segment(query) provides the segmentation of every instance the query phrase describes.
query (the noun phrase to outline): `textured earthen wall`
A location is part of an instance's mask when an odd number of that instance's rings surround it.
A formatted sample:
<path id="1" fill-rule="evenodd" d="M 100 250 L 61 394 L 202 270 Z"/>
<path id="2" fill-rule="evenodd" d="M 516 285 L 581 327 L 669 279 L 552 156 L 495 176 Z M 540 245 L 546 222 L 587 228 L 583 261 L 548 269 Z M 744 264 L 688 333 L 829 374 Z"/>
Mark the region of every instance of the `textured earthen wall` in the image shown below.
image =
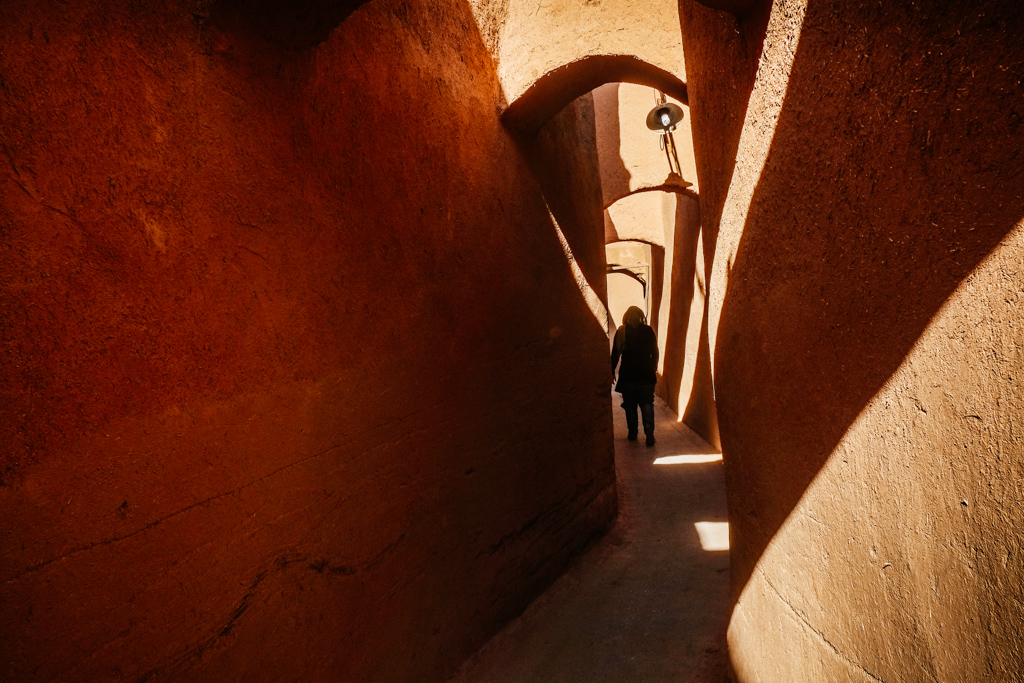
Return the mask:
<path id="1" fill-rule="evenodd" d="M 1019 485 L 1024 457 L 1020 379 L 1024 333 L 1020 314 L 1024 253 L 1024 87 L 1024 12 L 1018 2 L 783 2 L 753 11 L 742 22 L 684 0 L 681 7 L 706 237 L 717 227 L 710 287 L 714 374 L 729 492 L 736 604 L 730 629 L 730 650 L 740 681 L 1024 681 L 1021 646 L 1024 502 Z"/>
<path id="2" fill-rule="evenodd" d="M 605 334 L 584 301 L 565 254 L 570 247 L 582 272 L 603 292 L 603 244 L 592 113 L 585 99 L 554 120 L 536 139 L 512 140 L 495 117 L 503 95 L 469 9 L 458 2 L 365 4 L 331 34 L 315 21 L 274 36 L 272 20 L 246 21 L 244 4 L 115 2 L 7 2 L 0 25 L 0 340 L 0 678 L 7 680 L 367 680 L 441 677 L 534 595 L 615 514 Z M 530 164 L 548 171 L 537 181 Z"/>
<path id="3" fill-rule="evenodd" d="M 575 0 L 558 0 L 538 3 L 531 0 L 474 0 L 477 20 L 489 47 L 496 58 L 499 79 L 510 108 L 507 117 L 521 127 L 529 129 L 557 111 L 570 100 L 608 82 L 627 81 L 657 86 L 685 101 L 685 87 L 680 79 L 684 69 L 682 45 L 678 28 L 678 12 L 675 0 L 652 0 L 639 11 L 631 0 L 608 0 L 582 3 Z"/>

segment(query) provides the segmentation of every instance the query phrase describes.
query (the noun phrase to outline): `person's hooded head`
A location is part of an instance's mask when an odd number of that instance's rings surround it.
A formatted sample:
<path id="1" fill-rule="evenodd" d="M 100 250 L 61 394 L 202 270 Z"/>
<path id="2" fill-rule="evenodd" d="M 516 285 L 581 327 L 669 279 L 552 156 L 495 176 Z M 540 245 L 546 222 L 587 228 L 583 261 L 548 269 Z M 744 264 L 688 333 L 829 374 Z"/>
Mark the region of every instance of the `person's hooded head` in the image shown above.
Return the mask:
<path id="1" fill-rule="evenodd" d="M 636 328 L 645 322 L 645 316 L 642 310 L 635 306 L 631 306 L 624 313 L 622 321 L 623 325 L 632 328 Z"/>

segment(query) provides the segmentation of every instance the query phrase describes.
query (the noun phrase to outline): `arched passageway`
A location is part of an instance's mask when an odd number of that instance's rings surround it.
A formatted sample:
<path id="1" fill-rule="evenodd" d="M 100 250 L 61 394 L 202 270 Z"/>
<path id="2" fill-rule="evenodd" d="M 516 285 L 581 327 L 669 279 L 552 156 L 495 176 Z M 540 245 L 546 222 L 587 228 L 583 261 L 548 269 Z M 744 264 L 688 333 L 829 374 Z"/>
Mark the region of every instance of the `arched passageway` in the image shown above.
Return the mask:
<path id="1" fill-rule="evenodd" d="M 632 55 L 593 55 L 584 57 L 546 73 L 536 81 L 521 95 L 510 103 L 502 117 L 508 126 L 522 131 L 532 133 L 573 100 L 607 83 L 624 82 L 653 87 L 671 95 L 680 102 L 686 102 L 687 98 L 685 85 L 678 76 L 643 61 Z"/>
<path id="2" fill-rule="evenodd" d="M 678 417 L 711 443 L 718 444 L 714 403 L 706 341 L 701 338 L 706 332 L 704 321 L 706 300 L 698 204 L 685 194 L 647 190 L 633 194 L 619 200 L 605 210 L 605 234 L 608 264 L 622 264 L 622 258 L 612 252 L 621 244 L 643 244 L 642 253 L 630 254 L 630 263 L 645 267 L 649 280 L 649 290 L 646 300 L 649 321 L 656 331 L 660 348 L 664 350 L 659 365 L 658 395 L 665 400 Z M 611 277 L 609 283 L 609 305 L 614 304 Z M 618 323 L 613 310 L 612 321 Z"/>
<path id="3" fill-rule="evenodd" d="M 688 105 L 680 103 L 685 115 L 671 135 L 671 144 L 646 127 L 646 117 L 651 108 L 667 97 L 657 89 L 625 83 L 609 83 L 594 91 L 598 155 L 605 208 L 605 240 L 608 245 L 623 240 L 637 240 L 650 244 L 651 306 L 649 317 L 664 351 L 659 369 L 658 393 L 684 422 L 713 444 L 718 444 L 717 423 L 704 318 L 706 291 L 700 216 L 699 188 Z"/>
<path id="4" fill-rule="evenodd" d="M 644 312 L 644 316 L 649 319 L 651 314 L 651 296 L 653 285 L 652 274 L 654 269 L 652 263 L 651 245 L 640 242 L 623 241 L 607 245 L 606 250 L 608 266 L 608 300 L 609 318 L 616 325 L 620 324 L 626 310 L 634 306 L 639 308 Z M 610 340 L 615 336 L 610 334 Z"/>
<path id="5" fill-rule="evenodd" d="M 718 449 L 677 421 L 681 419 L 659 400 L 657 447 L 644 458 L 620 429 L 616 443 L 621 515 L 609 538 L 462 668 L 456 680 L 617 680 L 625 678 L 672 680 L 695 674 L 724 683 L 726 679 L 725 628 L 728 611 L 728 563 L 722 554 L 728 546 L 728 526 Z M 689 411 L 688 418 L 705 428 L 715 426 L 712 391 L 710 405 L 694 399 L 694 390 L 710 390 L 710 368 L 704 342 L 704 385 L 695 386 L 694 378 L 705 312 L 697 183 L 689 125 L 674 133 L 683 159 L 666 157 L 667 147 L 644 124 L 650 107 L 665 98 L 660 89 L 610 82 L 584 98 L 594 100 L 596 141 L 605 207 L 604 222 L 608 271 L 608 301 L 612 328 L 629 304 L 645 310 L 667 352 L 659 369 L 659 386 L 671 401 Z M 541 78 L 535 92 L 558 92 L 559 73 Z M 636 621 L 636 614 L 648 615 L 665 608 L 667 620 Z M 522 119 L 504 117 L 505 125 L 520 126 Z M 536 105 L 525 97 L 509 107 Z M 582 60 L 573 67 L 584 70 L 588 62 Z M 615 409 L 616 421 L 623 422 L 622 412 Z M 600 70 L 587 76 L 599 80 Z"/>

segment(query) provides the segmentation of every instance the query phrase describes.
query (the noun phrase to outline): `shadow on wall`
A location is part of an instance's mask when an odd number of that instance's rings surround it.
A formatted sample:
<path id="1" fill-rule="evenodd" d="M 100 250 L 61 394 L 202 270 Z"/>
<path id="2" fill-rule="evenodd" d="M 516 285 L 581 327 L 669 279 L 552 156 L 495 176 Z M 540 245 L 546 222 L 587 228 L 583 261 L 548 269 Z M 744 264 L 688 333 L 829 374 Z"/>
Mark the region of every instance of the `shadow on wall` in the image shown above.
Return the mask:
<path id="1" fill-rule="evenodd" d="M 1023 94 L 1019 79 L 1024 67 L 1020 38 L 1024 29 L 1021 10 L 1007 2 L 969 3 L 923 2 L 914 7 L 864 2 L 833 3 L 810 0 L 784 101 L 769 152 L 754 193 L 725 294 L 715 358 L 716 389 L 734 529 L 733 565 L 734 595 L 738 596 L 766 547 L 860 412 L 898 367 L 947 298 L 1024 215 Z"/>
<path id="2" fill-rule="evenodd" d="M 672 268 L 669 278 L 671 297 L 665 337 L 665 357 L 659 392 L 673 410 L 680 414 L 679 407 L 682 380 L 687 358 L 687 346 L 691 307 L 695 301 L 695 270 L 697 259 L 696 251 L 700 228 L 699 221 L 694 226 L 687 218 L 687 211 L 690 203 L 685 196 L 677 199 L 673 240 L 674 250 Z"/>
<path id="3" fill-rule="evenodd" d="M 681 392 L 681 396 L 688 398 L 682 413 L 683 419 L 687 424 L 719 450 L 722 450 L 717 402 L 712 374 L 709 338 L 709 327 L 708 316 L 710 299 L 705 295 L 703 309 L 700 318 L 699 332 L 696 339 L 696 355 L 694 362 L 692 381 L 688 394 Z M 691 325 L 695 322 L 691 314 Z M 693 345 L 688 343 L 688 351 Z"/>
<path id="4" fill-rule="evenodd" d="M 753 86 L 773 0 L 752 0 L 739 20 L 724 7 L 722 12 L 710 8 L 719 3 L 680 0 L 680 19 L 687 70 L 688 93 L 693 92 L 689 103 L 694 152 L 700 187 L 700 215 L 705 268 L 705 282 L 711 282 L 720 222 L 735 165 L 749 95 Z"/>
<path id="5" fill-rule="evenodd" d="M 607 207 L 613 203 L 611 199 L 623 196 L 629 193 L 631 174 L 623 162 L 620 151 L 621 143 L 619 89 L 621 85 L 617 82 L 606 84 L 594 89 L 592 94 L 596 113 L 596 128 L 602 187 L 603 206 Z M 616 241 L 606 236 L 606 243 Z"/>
<path id="6" fill-rule="evenodd" d="M 623 238 L 619 234 L 619 232 L 612 217 L 606 208 L 603 212 L 605 243 L 608 244 L 623 240 Z"/>
<path id="7" fill-rule="evenodd" d="M 666 247 L 659 245 L 651 244 L 651 279 L 650 283 L 651 291 L 651 304 L 648 316 L 648 324 L 656 330 L 659 330 L 662 303 L 665 293 L 664 289 L 665 285 L 664 278 L 666 255 Z"/>

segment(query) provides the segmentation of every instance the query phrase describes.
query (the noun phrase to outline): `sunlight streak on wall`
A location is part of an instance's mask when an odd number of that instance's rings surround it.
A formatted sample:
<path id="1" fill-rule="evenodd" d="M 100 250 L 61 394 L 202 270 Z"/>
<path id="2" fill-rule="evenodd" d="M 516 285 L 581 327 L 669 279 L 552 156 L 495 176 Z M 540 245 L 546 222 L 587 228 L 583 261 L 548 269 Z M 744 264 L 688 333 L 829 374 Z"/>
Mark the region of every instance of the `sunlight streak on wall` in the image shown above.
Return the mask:
<path id="1" fill-rule="evenodd" d="M 984 397 L 977 389 L 994 368 L 1020 368 L 1024 352 L 1018 332 L 1000 328 L 1001 321 L 1016 319 L 1024 271 L 1024 220 L 980 263 L 943 304 L 897 368 L 855 418 L 766 547 L 737 599 L 728 630 L 729 651 L 740 681 L 757 681 L 777 648 L 786 647 L 788 669 L 772 680 L 793 680 L 820 658 L 821 642 L 842 656 L 835 661 L 851 675 L 863 676 L 863 651 L 850 634 L 865 628 L 882 633 L 899 633 L 895 625 L 907 614 L 918 614 L 913 631 L 901 642 L 900 651 L 941 652 L 935 659 L 944 668 L 962 667 L 964 658 L 949 644 L 968 641 L 977 623 L 991 623 L 984 636 L 1010 639 L 1008 624 L 1019 622 L 1018 602 L 999 587 L 1020 585 L 1013 563 L 999 562 L 976 567 L 967 561 L 964 546 L 980 556 L 988 546 L 1002 552 L 1013 543 L 1013 518 L 1005 511 L 1019 509 L 1021 497 L 1016 483 L 1001 490 L 996 482 L 1020 480 L 1014 463 L 1021 447 L 1006 437 L 1015 385 Z M 885 651 L 870 664 L 872 680 L 893 680 L 885 673 L 899 667 L 899 656 Z M 921 445 L 908 438 L 907 426 L 930 429 L 929 453 L 935 453 L 937 466 L 923 458 Z M 984 485 L 973 484 L 962 462 L 975 462 Z M 941 385 L 935 379 L 940 357 L 951 362 Z M 985 429 L 964 425 L 964 412 L 978 415 Z M 850 566 L 864 567 L 854 583 L 848 579 Z M 780 627 L 764 629 L 765 615 L 772 615 Z M 971 526 L 953 533 L 967 516 Z M 961 541 L 948 541 L 956 533 Z"/>
<path id="2" fill-rule="evenodd" d="M 682 422 L 685 415 L 685 409 L 693 393 L 699 345 L 701 336 L 706 294 L 704 249 L 703 245 L 704 229 L 700 229 L 696 249 L 693 291 L 689 308 L 688 319 L 684 351 L 684 361 L 680 380 L 679 393 L 679 405 L 676 411 L 677 415 L 677 422 Z"/>
<path id="3" fill-rule="evenodd" d="M 778 85 L 788 83 L 798 45 L 806 9 L 805 3 L 784 0 L 772 13 L 767 32 L 768 36 L 788 36 L 786 40 L 766 40 L 755 83 L 749 99 L 743 129 L 736 156 L 736 163 L 720 222 L 709 292 L 710 299 L 708 328 L 712 369 L 714 365 L 717 331 L 731 268 L 742 236 L 753 197 L 769 153 L 785 97 L 785 88 Z"/>
<path id="4" fill-rule="evenodd" d="M 605 304 L 589 283 L 574 257 L 569 244 L 554 216 L 549 210 L 548 212 L 576 284 L 595 319 L 602 328 L 605 334 L 609 334 L 609 315 Z"/>

